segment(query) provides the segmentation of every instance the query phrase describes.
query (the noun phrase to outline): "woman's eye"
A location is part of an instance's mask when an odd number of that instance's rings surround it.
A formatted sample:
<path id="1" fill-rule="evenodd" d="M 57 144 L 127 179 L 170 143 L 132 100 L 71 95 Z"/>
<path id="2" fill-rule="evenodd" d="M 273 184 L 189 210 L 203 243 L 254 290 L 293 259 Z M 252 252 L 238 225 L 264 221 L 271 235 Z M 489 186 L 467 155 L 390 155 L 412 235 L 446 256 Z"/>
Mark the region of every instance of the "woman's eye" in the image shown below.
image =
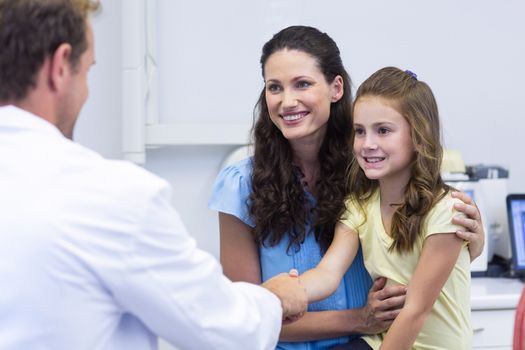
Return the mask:
<path id="1" fill-rule="evenodd" d="M 389 133 L 390 130 L 387 128 L 381 127 L 383 128 L 379 128 L 378 131 L 379 134 L 385 134 Z"/>
<path id="2" fill-rule="evenodd" d="M 364 133 L 364 129 L 360 128 L 355 128 L 354 131 L 355 134 L 358 135 L 363 135 Z"/>
<path id="3" fill-rule="evenodd" d="M 307 88 L 311 86 L 312 84 L 310 82 L 306 81 L 300 81 L 297 83 L 297 87 L 302 88 Z"/>
<path id="4" fill-rule="evenodd" d="M 280 91 L 281 90 L 279 85 L 275 84 L 271 84 L 267 85 L 266 89 L 270 92 L 272 93 L 276 93 Z"/>

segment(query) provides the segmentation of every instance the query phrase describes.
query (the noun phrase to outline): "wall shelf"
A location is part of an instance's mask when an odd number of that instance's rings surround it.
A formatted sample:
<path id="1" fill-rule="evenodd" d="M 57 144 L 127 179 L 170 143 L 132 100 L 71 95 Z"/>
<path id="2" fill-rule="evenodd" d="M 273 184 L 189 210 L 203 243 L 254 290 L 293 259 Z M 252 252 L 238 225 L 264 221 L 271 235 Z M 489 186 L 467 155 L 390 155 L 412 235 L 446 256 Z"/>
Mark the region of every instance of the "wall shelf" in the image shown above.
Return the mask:
<path id="1" fill-rule="evenodd" d="M 145 128 L 145 143 L 147 147 L 154 147 L 172 145 L 243 145 L 249 143 L 249 134 L 251 125 L 239 124 L 212 124 L 208 123 L 204 124 L 191 124 L 177 123 L 175 124 L 165 124 L 147 125 Z"/>

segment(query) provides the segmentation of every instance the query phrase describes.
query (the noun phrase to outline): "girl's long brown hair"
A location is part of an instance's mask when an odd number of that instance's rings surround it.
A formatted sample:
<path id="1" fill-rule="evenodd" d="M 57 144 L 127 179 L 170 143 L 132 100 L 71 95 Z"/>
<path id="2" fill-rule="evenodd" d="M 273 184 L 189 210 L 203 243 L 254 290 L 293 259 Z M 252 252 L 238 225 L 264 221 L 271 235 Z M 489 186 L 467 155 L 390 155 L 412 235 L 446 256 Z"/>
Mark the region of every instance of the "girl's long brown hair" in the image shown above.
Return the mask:
<path id="1" fill-rule="evenodd" d="M 417 79 L 414 73 L 393 67 L 386 67 L 378 71 L 368 78 L 358 89 L 356 95 L 356 104 L 361 97 L 368 96 L 378 97 L 389 101 L 396 110 L 404 116 L 410 126 L 415 153 L 410 180 L 404 191 L 404 201 L 394 213 L 391 224 L 391 235 L 393 239 L 393 243 L 390 249 L 400 252 L 411 251 L 417 238 L 420 233 L 425 217 L 436 203 L 448 193 L 450 187 L 443 182 L 440 172 L 443 151 L 440 139 L 440 125 L 438 109 L 433 93 L 427 84 Z M 379 186 L 378 180 L 371 180 L 367 178 L 356 160 L 352 159 L 348 172 L 348 184 L 351 192 L 363 209 L 364 204 Z M 354 137 L 352 132 L 352 144 Z"/>

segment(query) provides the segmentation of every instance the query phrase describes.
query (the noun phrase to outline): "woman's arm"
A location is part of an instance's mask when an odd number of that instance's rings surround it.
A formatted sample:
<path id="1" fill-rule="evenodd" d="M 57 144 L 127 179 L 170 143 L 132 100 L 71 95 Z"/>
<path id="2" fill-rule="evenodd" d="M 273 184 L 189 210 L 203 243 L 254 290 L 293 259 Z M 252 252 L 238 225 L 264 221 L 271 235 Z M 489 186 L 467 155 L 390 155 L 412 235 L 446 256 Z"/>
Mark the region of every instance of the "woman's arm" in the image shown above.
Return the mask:
<path id="1" fill-rule="evenodd" d="M 364 308 L 344 310 L 332 310 L 313 312 L 308 312 L 299 320 L 291 324 L 282 327 L 280 341 L 306 341 L 326 339 L 355 334 L 373 334 L 385 331 L 390 325 L 399 312 L 404 303 L 406 289 L 402 286 L 384 287 L 385 279 L 377 279 L 369 292 L 367 304 Z M 261 284 L 261 275 L 258 248 L 252 237 L 251 228 L 235 216 L 219 212 L 220 236 L 220 260 L 223 267 L 224 274 L 233 281 L 245 281 L 257 284 Z"/>
<path id="2" fill-rule="evenodd" d="M 243 281 L 260 284 L 261 280 L 260 262 L 257 246 L 251 234 L 251 228 L 233 215 L 219 213 L 220 241 L 220 261 L 223 267 L 224 274 L 233 281 Z M 340 222 L 336 227 L 333 242 L 317 267 L 306 272 L 300 278 L 308 293 L 309 302 L 321 300 L 332 294 L 338 287 L 344 274 L 352 262 L 357 252 L 359 241 L 356 233 Z"/>
<path id="3" fill-rule="evenodd" d="M 243 281 L 258 284 L 262 283 L 258 248 L 253 238 L 251 227 L 246 224 L 236 217 L 232 215 L 219 212 L 220 248 L 220 261 L 222 265 L 224 274 L 232 281 Z"/>
<path id="4" fill-rule="evenodd" d="M 393 323 L 386 335 L 381 346 L 381 350 L 394 350 L 411 349 L 414 342 L 422 327 L 425 320 L 440 292 L 447 280 L 458 258 L 464 240 L 458 238 L 455 234 L 447 233 L 434 234 L 426 238 L 424 244 L 422 252 L 415 271 L 412 277 L 408 288 L 405 305 L 398 316 Z"/>
<path id="5" fill-rule="evenodd" d="M 299 320 L 282 328 L 280 339 L 282 341 L 308 341 L 333 338 L 355 334 L 374 334 L 386 331 L 400 311 L 403 306 L 405 299 L 406 287 L 402 286 L 397 286 L 385 287 L 386 278 L 380 278 L 375 281 L 369 292 L 367 306 L 360 308 L 341 310 L 332 310 L 313 312 L 308 312 Z"/>
<path id="6" fill-rule="evenodd" d="M 341 282 L 343 276 L 350 266 L 357 253 L 359 246 L 359 240 L 357 232 L 340 222 L 336 226 L 333 241 L 323 257 L 316 267 L 307 271 L 299 277 L 307 292 L 309 302 L 319 301 L 334 293 Z"/>
<path id="7" fill-rule="evenodd" d="M 460 230 L 455 233 L 461 239 L 469 241 L 469 245 L 468 248 L 471 262 L 479 256 L 480 256 L 483 250 L 485 241 L 485 234 L 480 213 L 479 210 L 474 202 L 468 195 L 463 192 L 457 191 L 452 192 L 452 197 L 460 199 L 464 204 L 458 203 L 454 205 L 455 209 L 468 216 L 458 215 L 452 218 L 452 223 L 462 226 L 467 229 L 464 231 Z"/>

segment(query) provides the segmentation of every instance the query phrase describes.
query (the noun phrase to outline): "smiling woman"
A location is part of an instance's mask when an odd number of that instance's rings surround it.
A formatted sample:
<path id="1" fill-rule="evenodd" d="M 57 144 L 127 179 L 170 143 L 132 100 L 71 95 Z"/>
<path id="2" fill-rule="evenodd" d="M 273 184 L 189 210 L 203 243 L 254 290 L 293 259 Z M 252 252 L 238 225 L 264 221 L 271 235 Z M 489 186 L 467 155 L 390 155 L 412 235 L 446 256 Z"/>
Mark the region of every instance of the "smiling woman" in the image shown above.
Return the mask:
<path id="1" fill-rule="evenodd" d="M 268 59 L 265 66 L 265 96 L 271 120 L 283 134 L 293 145 L 297 142 L 315 144 L 320 145 L 323 141 L 330 112 L 330 104 L 339 100 L 343 94 L 343 78 L 338 75 L 329 83 L 318 67 L 316 59 L 303 51 L 285 49 L 274 53 Z M 311 188 L 316 184 L 310 184 Z"/>
<path id="2" fill-rule="evenodd" d="M 261 92 L 256 111 L 257 117 L 254 129 L 254 156 L 236 163 L 224 169 L 218 177 L 209 207 L 218 211 L 221 230 L 221 261 L 226 275 L 233 280 L 261 283 L 279 272 L 295 268 L 302 272 L 315 266 L 332 238 L 334 225 L 342 211 L 346 190 L 345 169 L 351 158 L 350 140 L 351 126 L 351 86 L 349 77 L 342 64 L 338 47 L 328 35 L 310 27 L 294 26 L 282 30 L 263 46 L 261 65 L 265 86 Z M 364 268 L 362 258 L 358 258 L 348 271 L 345 280 L 333 295 L 309 306 L 309 312 L 298 326 L 291 325 L 283 327 L 279 349 L 321 349 L 347 342 L 349 334 L 383 328 L 388 321 L 376 319 L 368 313 L 368 309 L 354 309 L 365 305 L 371 281 Z M 385 298 L 403 293 L 401 288 L 385 291 Z M 395 308 L 402 302 L 402 298 L 390 300 Z M 368 317 L 370 323 L 365 326 L 360 320 Z M 377 312 L 387 319 L 391 316 Z"/>
<path id="3" fill-rule="evenodd" d="M 295 232 L 290 238 L 289 246 L 297 247 L 307 234 L 306 224 L 310 225 L 323 246 L 331 239 L 332 223 L 339 214 L 345 193 L 344 171 L 351 157 L 349 141 L 351 130 L 351 86 L 350 79 L 342 63 L 337 45 L 327 34 L 307 26 L 292 26 L 281 31 L 262 47 L 261 65 L 265 85 L 257 104 L 258 117 L 253 130 L 255 149 L 253 163 L 252 188 L 250 213 L 255 221 L 254 235 L 257 242 L 262 245 L 266 240 L 271 245 L 277 244 L 291 230 Z M 314 209 L 313 202 L 306 206 L 304 202 L 308 196 L 316 197 L 315 215 L 310 217 L 309 211 Z M 320 163 L 318 157 L 324 160 Z"/>

